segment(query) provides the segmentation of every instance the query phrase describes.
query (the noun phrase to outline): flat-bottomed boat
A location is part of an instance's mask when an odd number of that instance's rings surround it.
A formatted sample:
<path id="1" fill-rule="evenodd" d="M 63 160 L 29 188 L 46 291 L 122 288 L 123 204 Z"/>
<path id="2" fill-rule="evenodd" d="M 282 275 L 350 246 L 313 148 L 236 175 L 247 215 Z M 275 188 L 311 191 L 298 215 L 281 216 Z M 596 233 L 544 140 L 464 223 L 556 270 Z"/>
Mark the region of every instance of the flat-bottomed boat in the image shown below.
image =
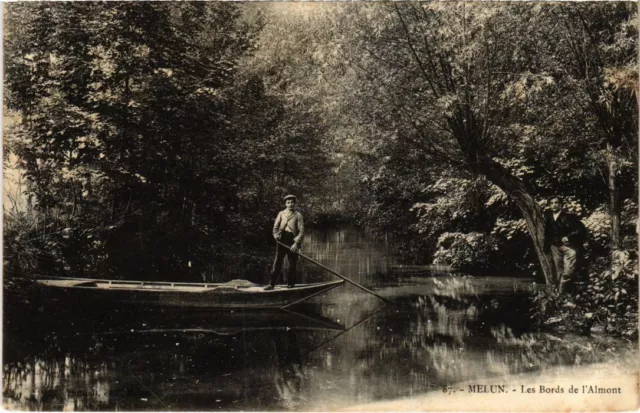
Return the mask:
<path id="1" fill-rule="evenodd" d="M 250 309 L 283 308 L 325 292 L 342 285 L 343 280 L 320 283 L 300 284 L 293 287 L 277 286 L 272 290 L 265 291 L 263 286 L 244 280 L 235 280 L 225 283 L 195 283 L 115 280 L 68 278 L 62 279 L 41 279 L 36 282 L 47 290 L 47 295 L 62 304 L 72 304 L 82 301 L 97 304 L 123 304 L 149 307 L 219 309 Z"/>

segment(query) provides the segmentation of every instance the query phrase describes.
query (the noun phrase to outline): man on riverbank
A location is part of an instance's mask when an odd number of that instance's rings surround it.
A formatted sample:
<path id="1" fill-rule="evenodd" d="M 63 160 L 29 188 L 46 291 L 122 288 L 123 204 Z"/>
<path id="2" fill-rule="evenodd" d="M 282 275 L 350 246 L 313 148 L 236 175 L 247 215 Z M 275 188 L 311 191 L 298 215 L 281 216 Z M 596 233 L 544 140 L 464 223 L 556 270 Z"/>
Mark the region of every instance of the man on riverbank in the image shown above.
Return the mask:
<path id="1" fill-rule="evenodd" d="M 550 211 L 546 211 L 545 248 L 546 252 L 550 250 L 554 261 L 558 286 L 561 291 L 566 291 L 571 288 L 571 284 L 575 282 L 574 277 L 576 270 L 576 264 L 582 253 L 582 248 L 585 238 L 586 229 L 577 216 L 563 210 L 562 200 L 558 197 L 555 197 L 550 200 Z"/>
<path id="2" fill-rule="evenodd" d="M 276 257 L 272 269 L 270 283 L 264 290 L 273 290 L 280 276 L 285 255 L 288 257 L 289 264 L 289 268 L 287 280 L 288 288 L 291 288 L 295 286 L 296 269 L 299 250 L 304 236 L 304 224 L 302 214 L 295 209 L 297 198 L 293 195 L 288 195 L 284 197 L 285 205 L 285 209 L 279 212 L 274 223 L 273 232 L 274 239 L 287 246 L 287 247 L 277 243 Z"/>

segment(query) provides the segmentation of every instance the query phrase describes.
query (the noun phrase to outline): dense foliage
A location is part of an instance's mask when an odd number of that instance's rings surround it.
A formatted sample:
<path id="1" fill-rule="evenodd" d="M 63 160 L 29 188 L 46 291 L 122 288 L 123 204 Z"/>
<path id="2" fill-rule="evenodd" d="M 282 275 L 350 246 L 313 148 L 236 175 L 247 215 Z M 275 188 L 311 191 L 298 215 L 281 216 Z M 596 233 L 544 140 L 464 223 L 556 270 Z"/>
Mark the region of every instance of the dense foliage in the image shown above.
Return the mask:
<path id="1" fill-rule="evenodd" d="M 577 285 L 572 294 L 562 294 L 554 290 L 536 293 L 535 301 L 536 305 L 533 317 L 539 327 L 581 333 L 589 333 L 594 326 L 609 334 L 623 336 L 629 339 L 636 339 L 638 334 L 638 259 L 631 259 L 629 253 L 619 251 L 613 254 L 611 262 L 604 260 L 598 260 L 590 269 L 587 279 Z"/>
<path id="2" fill-rule="evenodd" d="M 565 209 L 580 216 L 590 233 L 582 270 L 589 273 L 589 281 L 570 294 L 553 293 L 545 299 L 552 311 L 541 310 L 540 319 L 563 314 L 557 310 L 569 301 L 617 334 L 633 335 L 638 330 L 635 310 L 622 315 L 637 306 L 637 271 L 628 271 L 620 278 L 615 267 L 623 255 L 627 266 L 634 267 L 637 245 L 638 125 L 637 10 L 628 3 L 552 5 L 410 3 L 378 5 L 353 5 L 326 19 L 339 33 L 331 40 L 338 53 L 335 63 L 336 96 L 354 123 L 373 130 L 366 135 L 368 152 L 358 169 L 370 201 L 362 206 L 362 222 L 391 234 L 415 260 L 448 264 L 463 270 L 518 269 L 539 274 L 541 280 L 551 284 L 556 276 L 549 254 L 542 249 L 545 236 L 543 211 L 552 195 L 565 198 Z"/>
<path id="3" fill-rule="evenodd" d="M 43 263 L 50 262 L 73 274 L 102 273 L 148 277 L 192 271 L 187 277 L 237 266 L 238 257 L 254 244 L 268 239 L 268 227 L 284 193 L 297 191 L 303 198 L 320 178 L 326 161 L 320 145 L 320 129 L 315 120 L 268 91 L 262 79 L 242 65 L 255 47 L 261 16 L 244 16 L 237 5 L 209 3 L 137 3 L 17 4 L 8 7 L 6 57 L 6 105 L 20 120 L 9 134 L 8 149 L 19 156 L 29 183 L 28 195 L 32 205 L 41 215 L 38 229 L 19 239 L 20 231 L 4 233 L 9 256 L 38 242 Z"/>
<path id="4" fill-rule="evenodd" d="M 622 248 L 624 235 L 634 237 L 632 221 L 622 222 L 621 211 L 625 202 L 636 205 L 637 167 L 637 95 L 636 11 L 630 4 L 568 5 L 463 4 L 451 5 L 413 3 L 343 7 L 341 18 L 327 19 L 339 33 L 328 43 L 339 51 L 335 70 L 341 74 L 349 66 L 335 92 L 354 122 L 372 126 L 373 132 L 366 135 L 371 159 L 361 171 L 370 196 L 376 201 L 368 221 L 376 226 L 380 215 L 393 214 L 398 222 L 408 222 L 394 229 L 398 236 L 426 252 L 415 257 L 434 256 L 440 234 L 484 232 L 504 236 L 510 245 L 517 241 L 520 252 L 506 266 L 528 267 L 536 261 L 547 282 L 553 278 L 549 256 L 542 250 L 544 201 L 553 195 L 562 195 L 578 207 L 581 218 L 592 217 L 595 211 L 606 211 L 610 217 L 609 247 Z"/>
<path id="5" fill-rule="evenodd" d="M 574 305 L 601 322 L 614 321 L 610 330 L 629 335 L 622 309 L 637 307 L 637 290 L 624 283 L 637 282 L 637 270 L 614 276 L 622 256 L 627 266 L 637 262 L 638 135 L 637 9 L 633 3 L 329 3 L 321 5 L 115 2 L 111 3 L 17 3 L 6 6 L 6 109 L 12 120 L 5 129 L 6 151 L 18 157 L 26 179 L 30 210 L 5 212 L 6 268 L 30 272 L 57 269 L 68 273 L 158 277 L 165 273 L 196 279 L 207 274 L 231 274 L 251 264 L 258 273 L 266 264 L 251 257 L 269 238 L 269 227 L 282 195 L 292 191 L 304 198 L 305 214 L 311 221 L 352 220 L 387 237 L 408 259 L 418 263 L 444 263 L 463 270 L 518 271 L 536 275 L 541 282 L 553 283 L 557 277 L 545 245 L 544 211 L 551 196 L 563 196 L 566 209 L 580 216 L 589 232 L 585 271 L 590 275 L 577 296 L 549 295 L 540 298 L 542 318 Z"/>

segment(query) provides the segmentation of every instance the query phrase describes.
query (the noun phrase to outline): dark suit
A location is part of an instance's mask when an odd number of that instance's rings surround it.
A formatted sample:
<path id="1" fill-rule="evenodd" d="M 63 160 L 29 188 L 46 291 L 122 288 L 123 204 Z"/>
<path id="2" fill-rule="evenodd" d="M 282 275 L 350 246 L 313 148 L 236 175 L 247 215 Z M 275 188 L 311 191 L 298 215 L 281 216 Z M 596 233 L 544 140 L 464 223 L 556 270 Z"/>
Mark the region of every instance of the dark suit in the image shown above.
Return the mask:
<path id="1" fill-rule="evenodd" d="M 554 261 L 559 288 L 566 290 L 567 286 L 573 279 L 576 268 L 576 263 L 585 239 L 586 230 L 578 217 L 568 212 L 561 211 L 555 220 L 551 211 L 547 211 L 545 215 L 545 251 L 551 251 Z M 567 244 L 562 241 L 565 236 L 568 240 Z"/>

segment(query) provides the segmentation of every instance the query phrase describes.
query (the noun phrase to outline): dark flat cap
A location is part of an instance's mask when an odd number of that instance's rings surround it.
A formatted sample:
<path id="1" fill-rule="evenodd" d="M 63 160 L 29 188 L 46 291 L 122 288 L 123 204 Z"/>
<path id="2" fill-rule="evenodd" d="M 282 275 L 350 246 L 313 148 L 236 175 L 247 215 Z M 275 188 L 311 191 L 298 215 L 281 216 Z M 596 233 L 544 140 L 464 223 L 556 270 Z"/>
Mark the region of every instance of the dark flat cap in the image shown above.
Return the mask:
<path id="1" fill-rule="evenodd" d="M 283 199 L 285 201 L 287 201 L 289 199 L 297 200 L 297 197 L 294 195 L 288 194 L 290 195 L 286 195 Z"/>

